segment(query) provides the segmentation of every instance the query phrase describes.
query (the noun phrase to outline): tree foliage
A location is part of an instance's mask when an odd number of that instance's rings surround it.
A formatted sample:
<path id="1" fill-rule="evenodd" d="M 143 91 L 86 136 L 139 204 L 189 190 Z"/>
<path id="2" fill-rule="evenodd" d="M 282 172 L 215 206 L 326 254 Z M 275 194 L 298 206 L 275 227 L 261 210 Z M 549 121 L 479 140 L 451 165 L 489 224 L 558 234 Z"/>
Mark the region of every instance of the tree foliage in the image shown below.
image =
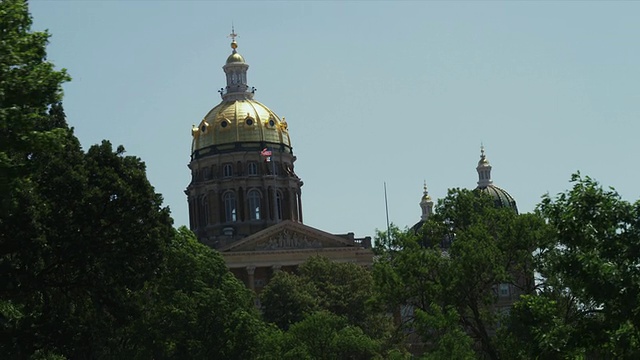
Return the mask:
<path id="1" fill-rule="evenodd" d="M 325 311 L 321 311 L 312 314 L 292 326 L 284 335 L 284 347 L 283 359 L 357 359 L 369 359 L 380 358 L 379 351 L 380 344 L 365 334 L 359 327 L 350 325 L 345 318 Z"/>
<path id="2" fill-rule="evenodd" d="M 31 153 L 48 149 L 56 146 L 55 141 L 59 132 L 42 126 L 50 121 L 49 109 L 61 100 L 62 94 L 61 84 L 70 79 L 64 70 L 56 71 L 52 63 L 46 61 L 46 46 L 49 36 L 47 32 L 31 32 L 32 21 L 25 2 L 20 0 L 8 0 L 0 2 L 0 67 L 0 210 L 5 217 L 18 205 L 16 187 L 25 188 L 29 187 L 28 178 L 32 168 L 29 158 Z"/>
<path id="3" fill-rule="evenodd" d="M 198 242 L 193 233 L 184 227 L 180 227 L 170 243 L 158 277 L 148 283 L 136 296 L 140 304 L 144 306 L 143 314 L 119 338 L 121 346 L 117 358 L 133 358 L 146 359 L 150 358 L 229 359 L 251 359 L 260 351 L 260 334 L 267 329 L 260 319 L 254 304 L 251 292 L 229 272 L 220 254 Z"/>
<path id="4" fill-rule="evenodd" d="M 456 350 L 455 357 L 466 358 L 473 348 L 480 355 L 492 358 L 499 358 L 495 335 L 501 316 L 498 288 L 499 284 L 505 284 L 516 293 L 530 293 L 534 291 L 532 254 L 544 236 L 544 225 L 539 217 L 527 214 L 518 215 L 510 209 L 496 208 L 491 198 L 479 193 L 466 190 L 455 189 L 450 191 L 447 197 L 439 202 L 435 214 L 431 216 L 420 233 L 416 234 L 411 231 L 400 232 L 396 228 L 392 234 L 382 234 L 380 259 L 373 269 L 379 294 L 392 310 L 403 309 L 401 316 L 402 326 L 408 331 L 420 336 L 427 353 L 453 355 L 449 351 Z M 456 349 L 450 347 L 451 343 L 459 344 Z"/>
<path id="5" fill-rule="evenodd" d="M 309 334 L 316 332 L 328 337 L 323 340 L 326 346 L 338 346 L 344 343 L 355 342 L 350 345 L 357 354 L 362 354 L 358 348 L 364 345 L 364 354 L 373 351 L 377 354 L 388 354 L 397 347 L 391 333 L 391 319 L 382 307 L 375 302 L 373 278 L 370 270 L 352 263 L 335 263 L 324 257 L 312 257 L 299 266 L 297 274 L 280 272 L 268 283 L 261 295 L 263 315 L 266 321 L 276 324 L 282 331 L 281 351 L 291 358 L 295 355 L 304 358 L 329 355 L 317 352 L 318 346 L 314 341 L 322 339 L 308 339 L 300 345 L 294 345 L 307 335 L 302 335 L 303 331 Z M 328 350 L 333 357 L 342 354 L 348 358 L 360 358 L 361 355 L 347 355 L 351 353 L 335 350 Z M 342 332 L 336 332 L 334 324 L 349 327 Z M 335 336 L 338 343 L 330 343 Z"/>
<path id="6" fill-rule="evenodd" d="M 515 309 L 513 327 L 519 329 L 514 335 L 519 335 L 524 359 L 532 354 L 598 356 L 604 358 L 640 358 L 640 309 L 638 305 L 640 297 L 640 202 L 630 203 L 622 199 L 614 189 L 606 189 L 593 179 L 576 174 L 572 178 L 573 187 L 553 198 L 547 194 L 537 209 L 553 229 L 548 240 L 538 251 L 539 265 L 537 269 L 541 276 L 539 296 L 528 298 Z M 523 341 L 524 336 L 533 340 Z"/>
<path id="7" fill-rule="evenodd" d="M 345 317 L 350 323 L 365 328 L 367 320 L 371 314 L 367 301 L 372 295 L 374 290 L 372 277 L 370 271 L 359 265 L 351 263 L 342 263 L 332 262 L 328 258 L 316 256 L 310 258 L 301 265 L 298 270 L 302 279 L 311 284 L 316 288 L 320 308 L 337 315 Z"/>
<path id="8" fill-rule="evenodd" d="M 188 354 L 190 358 L 250 358 L 257 348 L 258 333 L 263 327 L 249 293 L 228 271 L 219 255 L 197 243 L 188 230 L 174 231 L 168 208 L 162 207 L 162 198 L 147 181 L 145 164 L 138 157 L 126 156 L 123 146 L 115 148 L 106 140 L 84 152 L 66 121 L 61 102 L 61 83 L 69 79 L 64 71 L 57 71 L 46 59 L 47 33 L 31 32 L 31 21 L 25 1 L 5 0 L 0 3 L 0 234 L 0 353 L 6 358 L 60 359 L 111 358 L 173 358 Z"/>
<path id="9" fill-rule="evenodd" d="M 317 289 L 313 284 L 298 276 L 281 271 L 272 278 L 261 294 L 261 302 L 263 309 L 263 316 L 266 321 L 274 324 L 283 330 L 287 330 L 293 324 L 303 320 L 308 315 L 319 310 L 317 294 Z"/>

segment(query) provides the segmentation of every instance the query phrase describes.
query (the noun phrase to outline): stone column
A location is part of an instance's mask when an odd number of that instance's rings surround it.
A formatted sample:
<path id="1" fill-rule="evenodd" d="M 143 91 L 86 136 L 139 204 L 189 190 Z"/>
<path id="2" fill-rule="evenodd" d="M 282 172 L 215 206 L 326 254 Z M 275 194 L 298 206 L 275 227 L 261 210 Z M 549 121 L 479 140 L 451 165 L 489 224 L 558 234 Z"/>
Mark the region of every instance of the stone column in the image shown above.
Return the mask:
<path id="1" fill-rule="evenodd" d="M 246 268 L 248 276 L 248 285 L 250 290 L 255 291 L 255 287 L 254 283 L 255 283 L 254 275 L 256 267 L 254 266 L 247 266 Z"/>
<path id="2" fill-rule="evenodd" d="M 297 196 L 298 204 L 298 221 L 301 223 L 303 223 L 302 203 L 301 200 L 301 192 L 298 192 Z"/>
<path id="3" fill-rule="evenodd" d="M 288 193 L 288 200 L 289 205 L 288 208 L 289 215 L 289 219 L 293 221 L 297 221 L 297 210 L 296 197 L 295 190 L 291 189 L 290 189 Z"/>

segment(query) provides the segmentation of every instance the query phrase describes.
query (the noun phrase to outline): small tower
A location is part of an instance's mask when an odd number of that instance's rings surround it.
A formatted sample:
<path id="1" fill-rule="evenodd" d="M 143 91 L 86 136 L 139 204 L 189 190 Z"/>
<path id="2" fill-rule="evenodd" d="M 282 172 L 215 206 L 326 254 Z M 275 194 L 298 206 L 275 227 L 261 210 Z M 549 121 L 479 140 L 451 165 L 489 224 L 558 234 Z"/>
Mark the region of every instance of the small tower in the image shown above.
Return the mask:
<path id="1" fill-rule="evenodd" d="M 478 184 L 477 182 L 479 188 L 484 188 L 492 184 L 491 171 L 492 167 L 486 157 L 485 152 L 484 146 L 481 146 L 481 154 L 480 159 L 476 168 L 479 177 Z"/>
<path id="2" fill-rule="evenodd" d="M 422 213 L 419 221 L 415 224 L 411 228 L 414 233 L 419 233 L 425 223 L 432 214 L 433 212 L 433 201 L 429 194 L 427 190 L 426 181 L 424 181 L 423 190 L 423 195 L 421 198 L 420 205 Z"/>
<path id="3" fill-rule="evenodd" d="M 427 191 L 426 180 L 424 182 L 423 190 L 423 194 L 422 198 L 420 202 L 420 206 L 422 210 L 421 221 L 423 222 L 427 220 L 432 213 L 433 211 L 433 202 Z"/>
<path id="4" fill-rule="evenodd" d="M 491 177 L 491 172 L 492 168 L 486 156 L 484 146 L 481 146 L 481 152 L 480 159 L 476 168 L 478 175 L 478 185 L 475 190 L 488 194 L 494 199 L 494 202 L 497 207 L 505 207 L 513 209 L 517 214 L 518 212 L 515 200 L 507 191 L 493 184 L 493 181 Z"/>
<path id="5" fill-rule="evenodd" d="M 223 100 L 227 101 L 247 99 L 253 99 L 254 89 L 249 89 L 247 81 L 247 71 L 249 66 L 241 55 L 237 51 L 238 45 L 235 39 L 237 35 L 232 29 L 232 33 L 228 36 L 233 39 L 231 43 L 232 53 L 227 59 L 223 69 L 226 75 L 226 88 L 222 89 L 221 94 Z"/>

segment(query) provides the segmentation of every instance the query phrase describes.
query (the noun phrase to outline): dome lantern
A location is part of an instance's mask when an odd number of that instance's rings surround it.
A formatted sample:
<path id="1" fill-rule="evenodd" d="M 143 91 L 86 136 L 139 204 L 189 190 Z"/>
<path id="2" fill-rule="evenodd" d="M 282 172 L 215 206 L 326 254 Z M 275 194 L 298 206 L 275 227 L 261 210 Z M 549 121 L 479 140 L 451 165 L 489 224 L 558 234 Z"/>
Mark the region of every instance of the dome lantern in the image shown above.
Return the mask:
<path id="1" fill-rule="evenodd" d="M 421 220 L 426 221 L 432 213 L 433 211 L 433 201 L 428 193 L 426 183 L 426 179 L 424 182 L 423 191 L 423 195 L 421 199 L 420 206 L 422 210 Z"/>
<path id="2" fill-rule="evenodd" d="M 232 52 L 227 59 L 223 69 L 226 75 L 226 88 L 221 89 L 220 93 L 224 101 L 240 100 L 247 99 L 252 99 L 255 91 L 255 88 L 249 88 L 247 81 L 247 73 L 249 66 L 241 55 L 237 51 L 238 45 L 235 38 L 238 36 L 232 28 L 232 32 L 229 36 L 232 40 L 231 44 Z"/>
<path id="3" fill-rule="evenodd" d="M 485 154 L 485 150 L 483 145 L 481 145 L 481 154 L 480 159 L 476 168 L 478 173 L 479 178 L 478 183 L 478 187 L 486 187 L 492 184 L 493 182 L 491 178 L 491 171 L 492 167 L 487 159 Z"/>
<path id="4" fill-rule="evenodd" d="M 497 207 L 504 207 L 513 209 L 517 214 L 518 212 L 516 202 L 512 196 L 505 190 L 493 184 L 491 173 L 492 168 L 486 156 L 484 146 L 481 146 L 481 154 L 480 159 L 476 168 L 479 178 L 476 189 L 476 190 L 489 195 L 494 199 L 494 202 Z"/>

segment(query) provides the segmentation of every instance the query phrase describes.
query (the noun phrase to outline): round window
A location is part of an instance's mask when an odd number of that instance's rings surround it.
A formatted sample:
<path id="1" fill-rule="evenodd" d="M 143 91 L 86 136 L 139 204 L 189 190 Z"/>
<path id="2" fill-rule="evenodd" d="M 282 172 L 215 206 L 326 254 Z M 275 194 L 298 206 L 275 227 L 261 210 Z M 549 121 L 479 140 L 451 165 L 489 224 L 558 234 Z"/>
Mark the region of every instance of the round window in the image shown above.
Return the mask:
<path id="1" fill-rule="evenodd" d="M 253 124 L 253 120 L 251 118 L 247 118 L 246 120 L 246 124 L 250 126 Z"/>
<path id="2" fill-rule="evenodd" d="M 228 124 L 226 121 L 222 121 L 224 122 L 221 122 L 221 126 L 222 128 L 226 128 Z"/>
<path id="3" fill-rule="evenodd" d="M 269 120 L 269 125 L 273 127 L 274 125 L 275 127 L 275 124 L 274 120 Z"/>

